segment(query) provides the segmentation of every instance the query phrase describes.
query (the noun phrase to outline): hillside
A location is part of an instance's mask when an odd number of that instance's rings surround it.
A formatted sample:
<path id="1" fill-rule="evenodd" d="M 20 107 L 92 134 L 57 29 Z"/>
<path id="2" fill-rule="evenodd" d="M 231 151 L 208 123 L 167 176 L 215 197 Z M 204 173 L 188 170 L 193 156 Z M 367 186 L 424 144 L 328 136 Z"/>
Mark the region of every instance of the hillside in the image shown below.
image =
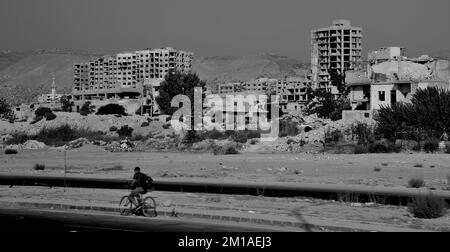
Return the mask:
<path id="1" fill-rule="evenodd" d="M 70 92 L 73 78 L 73 64 L 77 62 L 82 62 L 96 56 L 88 53 L 67 51 L 54 51 L 41 50 L 37 51 L 9 52 L 0 53 L 0 86 L 1 90 L 0 95 L 13 103 L 29 102 L 34 101 L 39 94 L 50 92 L 52 77 L 54 73 L 58 87 L 58 92 L 63 93 Z"/>
<path id="2" fill-rule="evenodd" d="M 11 52 L 8 51 L 0 52 L 0 96 L 5 98 L 9 101 L 15 103 L 29 102 L 36 101 L 36 97 L 40 94 L 49 92 L 53 73 L 55 75 L 58 91 L 60 93 L 67 93 L 71 91 L 73 72 L 72 68 L 74 63 L 79 62 L 83 62 L 98 56 L 92 53 L 62 50 L 37 50 L 33 51 Z M 249 80 L 261 77 L 278 77 L 298 75 L 304 76 L 306 67 L 300 61 L 282 56 L 264 54 L 259 55 L 236 57 L 217 57 L 195 58 L 193 64 L 193 69 L 202 79 L 207 80 L 209 85 L 214 86 L 218 83 L 223 82 L 242 80 Z"/>
<path id="3" fill-rule="evenodd" d="M 440 50 L 442 51 L 438 51 L 431 53 L 430 54 L 431 57 L 442 59 L 450 60 L 450 50 Z"/>

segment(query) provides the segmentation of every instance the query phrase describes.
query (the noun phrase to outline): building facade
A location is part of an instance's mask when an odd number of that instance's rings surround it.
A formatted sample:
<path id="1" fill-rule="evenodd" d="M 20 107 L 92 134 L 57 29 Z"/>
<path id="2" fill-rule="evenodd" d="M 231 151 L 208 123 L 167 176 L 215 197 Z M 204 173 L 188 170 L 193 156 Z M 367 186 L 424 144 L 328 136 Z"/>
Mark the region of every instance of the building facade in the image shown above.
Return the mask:
<path id="1" fill-rule="evenodd" d="M 335 70 L 340 74 L 341 74 L 349 70 L 354 70 L 360 68 L 362 63 L 362 47 L 363 29 L 358 27 L 352 27 L 349 20 L 335 20 L 330 27 L 318 29 L 311 32 L 311 43 L 312 47 L 311 62 L 312 80 L 316 88 L 328 88 L 334 93 L 338 93 L 337 89 L 330 86 L 330 77 L 329 70 Z"/>

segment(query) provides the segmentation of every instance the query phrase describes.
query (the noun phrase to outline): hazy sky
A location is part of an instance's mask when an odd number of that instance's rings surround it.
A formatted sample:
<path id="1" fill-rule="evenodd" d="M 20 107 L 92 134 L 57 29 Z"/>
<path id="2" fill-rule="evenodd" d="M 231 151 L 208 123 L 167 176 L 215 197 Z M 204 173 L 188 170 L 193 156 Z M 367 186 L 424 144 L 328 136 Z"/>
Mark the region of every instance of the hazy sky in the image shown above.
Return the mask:
<path id="1" fill-rule="evenodd" d="M 310 58 L 310 30 L 330 25 L 334 18 L 349 18 L 354 26 L 364 27 L 364 46 L 365 51 L 383 46 L 398 45 L 407 47 L 409 53 L 414 55 L 450 48 L 450 0 L 254 0 L 0 0 L 0 49 L 30 49 L 53 48 L 83 49 L 105 53 L 151 47 L 171 46 L 192 51 L 199 56 L 232 55 L 245 55 L 263 53 L 275 53 L 306 60 Z"/>

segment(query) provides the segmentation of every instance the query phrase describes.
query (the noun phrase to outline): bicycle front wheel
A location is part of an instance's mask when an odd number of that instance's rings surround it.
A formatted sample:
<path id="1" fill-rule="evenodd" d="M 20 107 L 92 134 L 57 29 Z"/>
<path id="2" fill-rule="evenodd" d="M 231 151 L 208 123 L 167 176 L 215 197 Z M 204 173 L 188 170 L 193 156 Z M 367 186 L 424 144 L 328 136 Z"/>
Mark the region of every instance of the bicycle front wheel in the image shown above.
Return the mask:
<path id="1" fill-rule="evenodd" d="M 132 211 L 132 207 L 133 205 L 128 196 L 123 196 L 119 204 L 119 212 L 122 216 L 126 216 L 131 215 Z"/>
<path id="2" fill-rule="evenodd" d="M 146 197 L 143 202 L 142 209 L 144 216 L 149 217 L 156 217 L 157 215 L 156 207 L 156 203 L 154 199 L 155 198 L 150 197 Z"/>

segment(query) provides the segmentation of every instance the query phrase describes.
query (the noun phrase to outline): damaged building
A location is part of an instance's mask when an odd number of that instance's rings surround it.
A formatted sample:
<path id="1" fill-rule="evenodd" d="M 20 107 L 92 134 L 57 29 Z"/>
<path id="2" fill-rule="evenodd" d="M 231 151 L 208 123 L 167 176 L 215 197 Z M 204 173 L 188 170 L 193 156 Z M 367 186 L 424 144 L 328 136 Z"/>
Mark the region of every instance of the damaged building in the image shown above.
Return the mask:
<path id="1" fill-rule="evenodd" d="M 406 58 L 404 48 L 398 47 L 392 47 L 390 48 L 383 48 L 377 51 L 369 53 L 369 63 L 366 70 L 354 71 L 350 71 L 346 73 L 346 83 L 350 90 L 349 98 L 352 106 L 352 111 L 344 111 L 343 116 L 344 120 L 359 120 L 371 118 L 374 112 L 384 106 L 391 106 L 399 102 L 409 102 L 416 90 L 431 87 L 435 87 L 447 89 L 450 87 L 450 64 L 448 60 L 435 59 L 426 55 L 416 58 Z"/>
<path id="2" fill-rule="evenodd" d="M 121 53 L 111 56 L 106 56 L 87 62 L 76 64 L 74 66 L 74 83 L 72 94 L 75 105 L 75 111 L 79 111 L 82 105 L 87 101 L 99 106 L 109 103 L 126 100 L 135 100 L 132 103 L 146 108 L 146 112 L 153 114 L 159 114 L 159 110 L 155 102 L 155 98 L 159 95 L 159 87 L 166 74 L 177 71 L 184 73 L 190 72 L 192 67 L 193 53 L 178 50 L 168 47 L 159 49 L 150 49 L 138 51 Z"/>

